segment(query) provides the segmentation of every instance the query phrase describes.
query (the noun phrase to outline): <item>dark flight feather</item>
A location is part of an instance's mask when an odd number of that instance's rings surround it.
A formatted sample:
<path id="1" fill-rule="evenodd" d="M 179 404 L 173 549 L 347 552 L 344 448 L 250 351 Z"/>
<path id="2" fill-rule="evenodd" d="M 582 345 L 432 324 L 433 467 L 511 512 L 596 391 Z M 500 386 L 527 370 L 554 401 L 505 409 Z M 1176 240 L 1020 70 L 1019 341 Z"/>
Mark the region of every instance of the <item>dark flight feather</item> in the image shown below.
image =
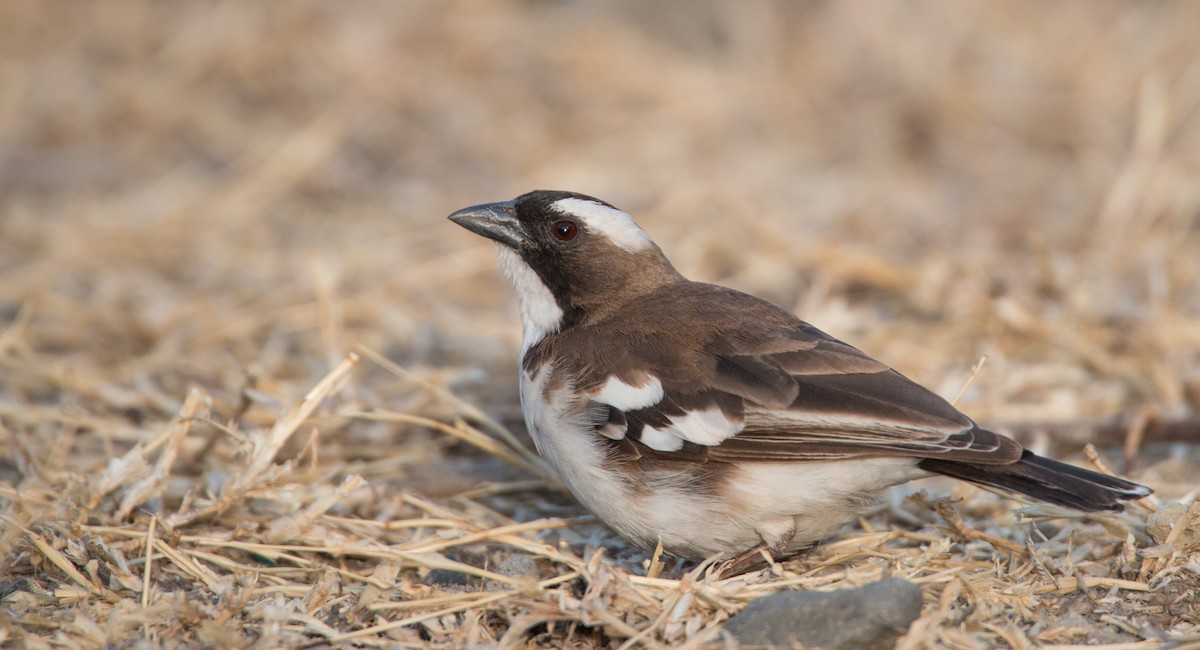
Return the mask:
<path id="1" fill-rule="evenodd" d="M 1123 501 L 1144 497 L 1152 493 L 1149 489 L 1134 483 L 1036 455 L 1026 449 L 1017 462 L 1006 465 L 982 465 L 931 458 L 922 459 L 917 465 L 923 469 L 981 485 L 1018 493 L 1048 503 L 1084 511 L 1123 511 Z"/>

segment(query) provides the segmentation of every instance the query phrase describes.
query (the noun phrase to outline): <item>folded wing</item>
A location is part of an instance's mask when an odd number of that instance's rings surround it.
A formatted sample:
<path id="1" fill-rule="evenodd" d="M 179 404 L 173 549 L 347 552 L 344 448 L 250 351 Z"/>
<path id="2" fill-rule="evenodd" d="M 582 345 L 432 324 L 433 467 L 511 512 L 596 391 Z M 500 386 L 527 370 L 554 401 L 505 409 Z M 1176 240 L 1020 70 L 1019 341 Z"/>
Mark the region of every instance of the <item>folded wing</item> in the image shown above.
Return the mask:
<path id="1" fill-rule="evenodd" d="M 762 300 L 721 287 L 696 284 L 690 293 L 673 292 L 670 302 L 648 302 L 637 311 L 643 319 L 649 314 L 653 327 L 629 327 L 618 319 L 597 328 L 576 367 L 580 387 L 592 394 L 591 414 L 599 432 L 612 439 L 636 442 L 622 447 L 640 453 L 683 460 L 732 461 L 834 460 L 875 456 L 907 456 L 1000 465 L 1016 462 L 1023 451 L 1016 442 L 982 429 L 940 397 L 865 354 Z M 636 404 L 636 409 L 605 398 L 605 394 L 635 394 L 645 386 L 655 386 L 656 402 Z M 718 314 L 739 313 L 734 323 Z M 614 384 L 630 390 L 613 393 Z"/>

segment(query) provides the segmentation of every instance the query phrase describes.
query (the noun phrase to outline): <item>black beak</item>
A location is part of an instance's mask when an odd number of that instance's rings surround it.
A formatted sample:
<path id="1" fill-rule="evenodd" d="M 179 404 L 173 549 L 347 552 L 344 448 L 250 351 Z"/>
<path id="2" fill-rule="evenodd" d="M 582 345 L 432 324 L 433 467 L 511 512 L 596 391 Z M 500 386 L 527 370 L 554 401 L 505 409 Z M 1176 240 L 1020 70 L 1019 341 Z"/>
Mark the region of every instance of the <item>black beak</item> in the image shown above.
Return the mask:
<path id="1" fill-rule="evenodd" d="M 517 250 L 525 240 L 523 229 L 515 214 L 515 201 L 501 202 L 477 205 L 456 211 L 447 218 L 472 232 Z"/>

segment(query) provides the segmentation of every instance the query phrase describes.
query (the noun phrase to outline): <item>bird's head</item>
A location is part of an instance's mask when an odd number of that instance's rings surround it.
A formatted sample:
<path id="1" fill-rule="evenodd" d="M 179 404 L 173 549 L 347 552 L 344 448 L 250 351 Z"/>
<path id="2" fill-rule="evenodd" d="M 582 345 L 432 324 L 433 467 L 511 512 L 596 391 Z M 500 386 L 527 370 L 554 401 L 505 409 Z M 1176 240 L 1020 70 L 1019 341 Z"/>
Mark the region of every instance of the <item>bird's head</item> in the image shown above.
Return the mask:
<path id="1" fill-rule="evenodd" d="M 450 220 L 473 232 L 497 242 L 506 272 L 517 290 L 528 344 L 546 334 L 601 315 L 680 277 L 653 241 L 626 213 L 601 200 L 572 192 L 537 190 L 508 201 L 471 206 L 449 215 Z"/>

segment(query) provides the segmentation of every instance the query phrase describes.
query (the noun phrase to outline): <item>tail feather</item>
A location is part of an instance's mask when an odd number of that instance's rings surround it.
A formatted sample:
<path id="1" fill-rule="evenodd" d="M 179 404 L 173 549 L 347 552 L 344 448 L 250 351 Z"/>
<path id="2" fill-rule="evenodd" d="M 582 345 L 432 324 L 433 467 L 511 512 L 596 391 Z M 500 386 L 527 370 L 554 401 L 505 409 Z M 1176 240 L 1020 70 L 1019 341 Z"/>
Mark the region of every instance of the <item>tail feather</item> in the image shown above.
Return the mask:
<path id="1" fill-rule="evenodd" d="M 1055 505 L 1086 511 L 1120 511 L 1124 509 L 1123 502 L 1148 496 L 1153 491 L 1141 485 L 1036 455 L 1026 449 L 1017 462 L 1006 465 L 985 465 L 928 458 L 922 459 L 917 466 L 925 470 L 949 476 L 977 484 L 1014 492 Z"/>

